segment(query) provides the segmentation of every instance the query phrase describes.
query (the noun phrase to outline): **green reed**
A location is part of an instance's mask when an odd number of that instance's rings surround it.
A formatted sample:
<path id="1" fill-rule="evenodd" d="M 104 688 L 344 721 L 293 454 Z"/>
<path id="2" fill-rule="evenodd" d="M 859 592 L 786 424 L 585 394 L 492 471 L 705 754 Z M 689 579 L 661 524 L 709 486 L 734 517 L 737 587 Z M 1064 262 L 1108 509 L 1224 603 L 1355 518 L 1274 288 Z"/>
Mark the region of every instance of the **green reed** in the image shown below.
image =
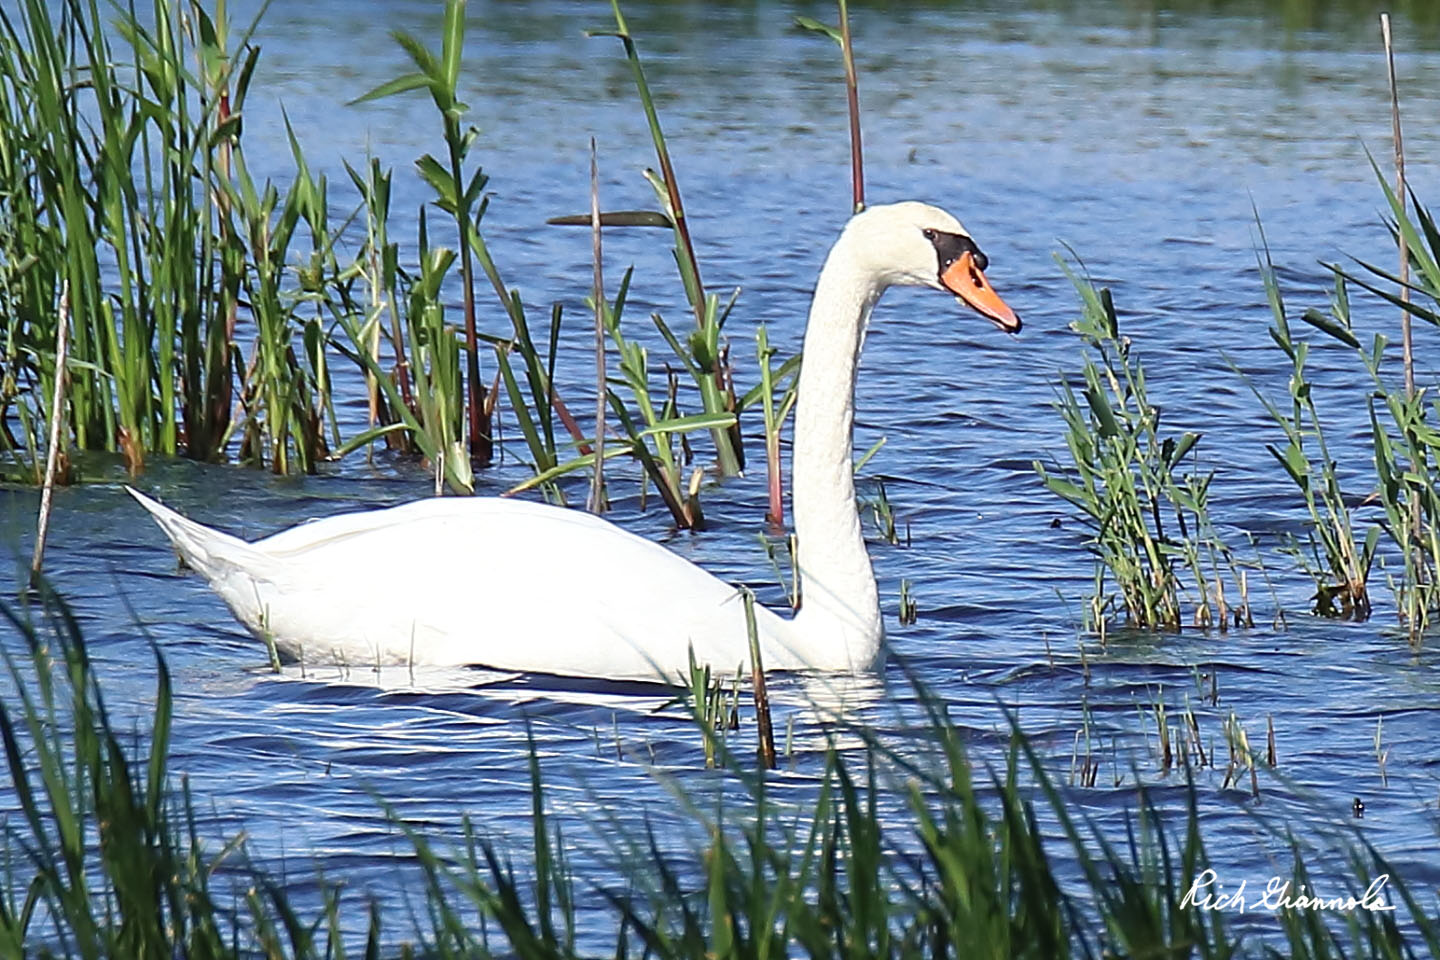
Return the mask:
<path id="1" fill-rule="evenodd" d="M 349 357 L 361 365 L 386 401 L 383 407 L 377 402 L 376 411 L 381 423 L 350 442 L 352 447 L 403 426 L 433 468 L 439 488 L 444 482 L 458 493 L 472 492 L 474 481 L 463 429 L 465 414 L 460 342 L 447 322 L 442 290 L 457 256 L 452 249 L 429 246 L 426 214 L 421 210 L 419 234 L 419 265 L 411 272 L 402 272 L 395 264 L 395 253 L 381 248 L 381 263 L 386 264 L 377 276 L 379 309 L 392 312 L 392 345 L 397 362 L 389 372 L 382 368 L 376 349 L 379 312 L 342 311 L 337 318 L 350 341 Z M 384 236 L 390 178 L 373 163 L 363 186 L 372 237 Z M 374 261 L 372 257 L 362 256 L 361 263 Z M 357 319 L 364 316 L 368 330 Z"/>
<path id="2" fill-rule="evenodd" d="M 1305 318 L 1356 351 L 1374 386 L 1369 402 L 1378 499 L 1384 514 L 1382 526 L 1402 558 L 1401 579 L 1394 584 L 1398 616 L 1417 648 L 1440 605 L 1440 465 L 1440 408 L 1427 390 L 1410 391 L 1405 384 L 1394 384 L 1384 368 L 1388 338 L 1376 333 L 1368 347 L 1351 333 L 1351 307 L 1346 284 L 1355 284 L 1432 326 L 1440 326 L 1440 229 L 1421 201 L 1412 194 L 1413 217 L 1377 169 L 1376 174 L 1391 210 L 1390 232 L 1403 240 L 1414 276 L 1406 282 L 1392 272 L 1361 261 L 1358 270 L 1331 266 L 1337 282 L 1328 317 L 1312 310 Z M 1379 284 L 1381 280 L 1411 294 L 1406 298 Z"/>
<path id="3" fill-rule="evenodd" d="M 732 419 L 737 407 L 727 348 L 722 345 L 722 330 L 735 298 L 722 310 L 718 295 L 705 291 L 682 201 L 678 181 L 636 45 L 617 0 L 611 0 L 616 29 L 612 33 L 593 32 L 591 36 L 613 36 L 622 42 L 640 102 L 645 114 L 660 169 L 659 174 L 647 169 L 646 175 L 673 230 L 674 254 L 686 296 L 695 317 L 696 328 L 684 344 L 664 327 L 662 331 L 699 390 L 704 414 L 714 419 L 711 434 L 721 472 L 730 477 L 744 469 L 745 459 L 737 422 Z"/>
<path id="4" fill-rule="evenodd" d="M 458 93 L 466 7 L 448 2 L 438 54 L 408 35 L 395 36 L 417 69 L 360 96 L 362 101 L 424 89 L 440 114 L 445 158 L 425 154 L 415 164 L 456 233 L 453 246 L 433 242 L 423 209 L 416 244 L 408 250 L 389 229 L 391 174 L 374 162 L 346 168 L 361 201 L 352 213 L 333 210 L 329 185 L 311 172 L 297 138 L 287 127 L 294 167 L 285 184 L 255 181 L 246 163 L 241 121 L 259 53 L 248 29 L 232 30 L 223 0 L 210 12 L 195 1 L 155 0 L 146 19 L 121 9 L 108 29 L 96 0 L 64 0 L 52 21 L 52 5 L 25 0 L 16 12 L 0 11 L 0 419 L 8 475 L 39 483 L 62 287 L 71 290 L 66 446 L 118 451 L 137 472 L 151 452 L 216 461 L 231 457 L 280 472 L 304 472 L 382 439 L 398 451 L 422 453 L 440 481 L 460 493 L 474 489 L 471 466 L 492 460 L 490 420 L 501 397 L 507 400 L 536 478 L 552 499 L 564 500 L 556 479 L 586 464 L 596 450 L 554 387 L 562 307 L 551 305 L 547 337 L 540 341 L 518 291 L 507 286 L 481 229 L 487 175 L 469 162 L 476 137 Z M 606 333 L 622 348 L 606 402 L 618 409 L 621 450 L 636 458 L 680 525 L 698 525 L 700 473 L 690 463 L 689 433 L 709 431 L 722 474 L 742 468 L 736 389 L 722 328 L 733 307 L 703 288 L 671 161 L 632 38 L 617 7 L 615 13 L 664 173 L 654 178 L 665 211 L 643 219 L 670 227 L 687 299 L 696 312 L 696 331 L 677 335 L 658 314 L 652 323 L 675 357 L 654 384 L 651 363 L 615 320 Z M 333 411 L 333 379 L 351 367 L 364 380 L 369 409 L 365 429 L 343 437 Z M 791 402 L 783 395 L 777 409 L 769 392 L 793 371 L 793 360 L 776 371 L 765 356 L 767 452 L 778 482 L 778 432 Z M 477 329 L 475 273 L 485 275 L 510 323 L 505 337 Z M 479 381 L 478 351 L 488 344 L 497 357 L 495 389 Z M 447 314 L 442 295 L 458 278 L 464 310 L 460 328 Z M 696 386 L 700 412 L 683 413 L 677 371 Z"/>
<path id="5" fill-rule="evenodd" d="M 1309 517 L 1309 557 L 1297 543 L 1291 549 L 1316 586 L 1314 611 L 1321 616 L 1366 620 L 1371 614 L 1367 584 L 1381 530 L 1372 526 L 1361 545 L 1356 542 L 1353 517 L 1338 479 L 1336 463 L 1330 453 L 1314 398 L 1314 386 L 1305 373 L 1310 344 L 1293 336 L 1268 248 L 1262 247 L 1259 267 L 1274 320 L 1268 335 L 1291 361 L 1292 370 L 1288 385 L 1291 402 L 1288 411 L 1269 399 L 1251 383 L 1251 388 L 1285 437 L 1284 449 L 1272 444 L 1266 447 L 1301 492 Z M 1360 345 L 1350 328 L 1348 316 L 1332 321 L 1313 309 L 1304 315 L 1305 321 L 1356 348 Z"/>
<path id="6" fill-rule="evenodd" d="M 764 427 L 767 473 L 768 507 L 766 519 L 773 527 L 784 528 L 783 482 L 781 456 L 781 440 L 785 422 L 793 411 L 796 402 L 800 356 L 792 356 L 776 369 L 773 365 L 777 351 L 769 343 L 767 328 L 762 323 L 756 331 L 756 352 L 760 381 L 738 403 L 738 410 L 744 411 L 757 401 L 761 404 Z"/>
<path id="7" fill-rule="evenodd" d="M 1201 436 L 1193 432 L 1161 437 L 1159 408 L 1149 400 L 1144 369 L 1127 338 L 1122 338 L 1110 292 L 1075 274 L 1062 260 L 1061 265 L 1081 296 L 1082 316 L 1071 325 L 1087 347 L 1077 389 L 1064 374 L 1055 405 L 1065 423 L 1069 465 L 1035 463 L 1034 468 L 1048 489 L 1078 508 L 1089 535 L 1086 545 L 1097 561 L 1090 610 L 1091 627 L 1101 631 L 1108 616 L 1122 613 L 1127 623 L 1147 629 L 1179 629 L 1183 623 L 1182 598 L 1186 590 L 1181 574 L 1188 573 L 1195 594 L 1193 622 L 1202 626 L 1228 622 L 1223 589 L 1225 572 L 1234 573 L 1231 555 L 1217 535 L 1209 517 L 1208 496 L 1213 474 L 1180 470 Z M 1116 595 L 1107 590 L 1106 577 L 1112 578 Z"/>
<path id="8" fill-rule="evenodd" d="M 347 318 L 359 318 L 359 323 L 344 325 L 354 352 L 348 356 L 365 370 L 369 406 L 367 431 L 348 443 L 353 448 L 368 444 L 383 436 L 392 447 L 408 452 L 412 442 L 409 434 L 397 427 L 406 425 L 401 412 L 415 410 L 411 371 L 399 304 L 403 299 L 398 243 L 390 241 L 389 225 L 392 173 L 373 157 L 361 172 L 346 162 L 347 173 L 361 197 L 366 230 L 365 241 L 350 268 L 336 278 L 336 288 Z M 381 342 L 387 338 L 395 360 L 392 369 L 382 370 Z M 357 296 L 353 287 L 358 283 L 364 288 Z"/>
<path id="9" fill-rule="evenodd" d="M 605 461 L 628 456 L 640 465 L 644 479 L 642 490 L 654 487 L 678 528 L 701 529 L 704 523 L 699 497 L 704 470 L 694 463 L 687 436 L 693 432 L 729 428 L 737 421 L 734 412 L 685 414 L 680 408 L 679 375 L 666 363 L 664 381 L 654 384 L 648 347 L 628 335 L 622 322 L 633 275 L 633 268 L 623 276 L 614 299 L 597 302 L 593 294 L 587 298 L 587 306 L 598 314 L 602 330 L 613 345 L 618 369 L 612 381 L 628 395 L 629 403 L 611 386 L 605 388 L 605 400 L 616 418 L 609 427 L 619 434 L 619 442 L 605 445 Z M 600 438 L 576 437 L 577 455 L 563 459 L 512 489 L 511 493 L 547 484 L 565 475 L 593 467 Z M 694 359 L 687 354 L 658 312 L 650 317 L 656 329 L 692 373 L 697 371 Z M 515 343 L 530 369 L 536 368 L 534 344 Z M 555 335 L 552 328 L 550 364 L 553 368 Z M 517 412 L 524 407 L 517 401 Z"/>
<path id="10" fill-rule="evenodd" d="M 203 10 L 157 1 L 148 29 L 132 14 L 122 14 L 118 31 L 131 56 L 115 56 L 95 3 L 69 0 L 52 13 L 51 5 L 28 0 L 12 13 L 0 13 L 0 224 L 14 245 L 6 260 L 6 407 L 13 402 L 27 435 L 23 441 L 6 435 L 7 447 L 35 451 L 33 397 L 48 396 L 55 373 L 50 350 L 61 285 L 71 290 L 70 436 L 81 449 L 122 450 L 136 469 L 145 450 L 176 452 L 211 460 L 229 424 L 231 363 L 226 324 L 233 314 L 240 276 L 235 236 L 216 241 L 217 202 L 212 189 L 239 137 L 234 115 L 243 105 L 255 56 L 244 36 L 234 52 L 227 49 L 223 4 L 214 21 Z M 176 396 L 176 342 L 185 344 L 184 389 Z M 125 58 L 134 64 L 134 77 L 122 76 L 115 64 Z"/>
<path id="11" fill-rule="evenodd" d="M 493 455 L 485 388 L 480 378 L 473 263 L 474 240 L 485 206 L 481 195 L 488 179 L 478 167 L 466 178 L 464 163 L 480 131 L 463 123 L 468 107 L 457 97 L 465 33 L 466 0 L 446 0 L 441 49 L 438 57 L 415 38 L 401 30 L 391 34 L 412 60 L 416 69 L 379 86 L 353 101 L 363 102 L 425 88 L 440 116 L 447 153 L 446 164 L 427 153 L 415 162 L 420 174 L 435 192 L 437 206 L 454 218 L 460 254 L 466 360 L 466 407 L 470 453 L 479 466 L 488 466 Z"/>
<path id="12" fill-rule="evenodd" d="M 244 377 L 240 405 L 246 414 L 240 445 L 240 459 L 268 463 L 275 473 L 314 472 L 317 463 L 327 452 L 321 425 L 328 391 L 322 326 L 318 317 L 303 317 L 300 308 L 304 302 L 291 287 L 291 243 L 302 222 L 310 228 L 314 250 L 309 268 L 317 272 L 310 284 L 318 289 L 330 253 L 327 239 L 329 219 L 325 181 L 311 177 L 293 133 L 286 126 L 297 168 L 282 201 L 275 184 L 255 185 L 238 150 L 235 156 L 235 189 L 229 194 L 246 247 L 248 266 L 241 285 L 257 335 L 250 365 L 256 374 Z M 297 335 L 301 341 L 306 362 L 302 363 L 296 353 Z M 303 267 L 299 281 L 307 278 Z"/>
<path id="13" fill-rule="evenodd" d="M 28 0 L 13 14 L 0 15 L 0 107 L 5 119 L 0 148 L 0 223 L 16 242 L 5 266 L 6 384 L 0 407 L 14 406 L 25 437 L 5 436 L 5 444 L 22 462 L 38 450 L 36 397 L 47 395 L 55 375 L 51 350 L 59 288 L 70 289 L 69 439 L 83 449 L 119 451 L 134 472 L 149 451 L 220 460 L 238 427 L 241 457 L 281 472 L 312 469 L 326 451 L 322 428 L 329 397 L 324 337 L 314 321 L 297 316 L 305 285 L 289 264 L 298 226 L 308 227 L 317 251 L 329 242 L 324 183 L 310 177 L 296 146 L 296 174 L 283 196 L 272 183 L 255 184 L 245 166 L 240 120 L 259 50 L 249 41 L 253 25 L 233 38 L 223 1 L 211 15 L 199 5 L 156 0 L 146 22 L 130 10 L 118 11 L 115 32 L 126 52 L 118 55 L 94 0 L 65 0 L 52 20 L 50 5 Z M 248 359 L 238 342 L 242 303 L 256 334 Z"/>
<path id="14" fill-rule="evenodd" d="M 569 859 L 574 843 L 554 817 L 533 735 L 530 748 L 531 834 L 523 868 L 467 816 L 457 839 L 440 840 L 386 808 L 413 853 L 424 884 L 400 904 L 344 891 L 342 876 L 322 879 L 319 905 L 303 910 L 291 901 L 285 882 L 250 864 L 244 832 L 219 840 L 201 839 L 188 787 L 168 768 L 174 694 L 164 658 L 156 652 L 156 692 L 147 724 L 119 723 L 109 709 L 75 616 L 42 582 L 27 611 L 0 608 L 20 645 L 5 656 L 11 692 L 0 706 L 0 738 L 18 809 L 0 846 L 0 951 L 7 955 L 141 958 L 338 957 L 363 934 L 365 956 L 475 956 L 572 957 L 595 952 L 578 937 L 578 903 L 590 900 L 589 937 L 611 930 L 615 955 L 686 957 L 847 956 L 956 957 L 1184 956 L 1218 958 L 1258 952 L 1218 914 L 1183 903 L 1191 883 L 1209 863 L 1194 784 L 1163 814 L 1143 787 L 1123 826 L 1124 842 L 1072 812 L 1072 800 L 1017 729 L 1001 771 L 977 772 L 967 756 L 966 735 L 923 690 L 917 691 L 926 713 L 912 741 L 899 751 L 865 727 L 845 731 L 865 743 L 863 751 L 827 749 L 803 806 L 786 793 L 772 796 L 769 778 L 740 757 L 738 734 L 707 739 L 708 754 L 723 772 L 726 791 L 668 774 L 686 828 L 660 844 L 653 830 L 635 831 L 602 818 L 599 829 L 611 854 L 607 877 L 588 877 Z M 1352 895 L 1383 873 L 1398 913 L 1286 911 L 1277 920 L 1290 956 L 1412 957 L 1440 952 L 1440 920 L 1376 850 L 1345 840 Z M 1236 766 L 1257 763 L 1239 726 L 1230 727 Z M 1304 851 L 1291 839 L 1292 880 L 1310 886 Z M 412 930 L 386 930 L 381 916 L 408 905 Z M 882 821 L 877 800 L 897 788 L 907 803 Z M 705 707 L 716 728 L 728 728 L 722 695 Z M 707 701 L 714 689 L 701 675 L 695 687 Z"/>

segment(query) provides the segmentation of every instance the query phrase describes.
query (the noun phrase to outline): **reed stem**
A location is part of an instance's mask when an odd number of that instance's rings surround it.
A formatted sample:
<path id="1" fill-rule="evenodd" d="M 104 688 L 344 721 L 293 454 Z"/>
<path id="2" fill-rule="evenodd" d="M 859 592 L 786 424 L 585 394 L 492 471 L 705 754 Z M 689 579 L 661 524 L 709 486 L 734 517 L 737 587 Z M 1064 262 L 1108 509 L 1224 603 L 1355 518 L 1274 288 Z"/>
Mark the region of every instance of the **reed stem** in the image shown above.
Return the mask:
<path id="1" fill-rule="evenodd" d="M 1396 174 L 1396 194 L 1402 213 L 1407 208 L 1407 199 L 1404 148 L 1398 100 L 1398 89 L 1394 57 L 1390 17 L 1388 13 L 1380 13 L 1380 22 L 1387 63 L 1387 73 L 1391 104 L 1391 116 Z M 1415 390 L 1411 320 L 1411 311 L 1403 306 L 1401 315 L 1404 371 L 1407 398 L 1413 398 Z M 1411 301 L 1408 283 L 1410 259 L 1408 245 L 1403 231 L 1396 231 L 1399 256 L 1400 298 L 1406 305 Z"/>
<path id="2" fill-rule="evenodd" d="M 772 722 L 754 607 L 755 601 L 753 593 L 747 588 L 741 587 L 752 662 L 752 687 L 757 719 L 759 761 L 764 769 L 775 769 L 777 765 Z"/>
<path id="3" fill-rule="evenodd" d="M 594 336 L 597 393 L 596 397 L 594 470 L 588 503 L 589 512 L 599 514 L 605 510 L 604 479 L 604 438 L 606 427 L 606 380 L 605 315 L 606 303 L 603 280 L 602 237 L 598 191 L 598 163 L 595 137 L 590 137 L 590 190 L 593 269 L 593 295 L 595 319 Z"/>
<path id="4" fill-rule="evenodd" d="M 31 567 L 32 586 L 41 571 L 53 499 L 53 488 L 55 483 L 62 443 L 62 413 L 64 408 L 69 319 L 69 284 L 67 279 L 63 284 L 59 303 L 54 376 L 46 466 L 37 526 L 37 532 Z"/>
<path id="5" fill-rule="evenodd" d="M 839 0 L 840 28 L 842 53 L 846 78 L 847 100 L 850 128 L 853 213 L 859 214 L 865 209 L 863 163 L 863 155 L 858 94 L 858 77 L 854 62 L 852 41 L 848 16 L 848 0 Z"/>
<path id="6" fill-rule="evenodd" d="M 1395 65 L 1390 15 L 1382 11 L 1380 22 L 1386 57 L 1396 176 L 1396 196 L 1401 214 L 1405 213 L 1408 206 L 1403 139 L 1398 100 L 1398 86 Z M 1415 400 L 1415 386 L 1409 280 L 1410 254 L 1404 231 L 1397 229 L 1396 233 L 1399 259 L 1399 296 L 1401 300 L 1401 327 L 1405 390 L 1407 400 Z M 1420 498 L 1412 495 L 1409 503 L 1412 535 L 1403 546 L 1405 553 L 1414 555 L 1413 571 L 1421 571 L 1423 564 L 1422 549 L 1417 540 L 1423 522 Z M 1419 627 L 1425 619 L 1415 607 L 1418 590 L 1409 592 L 1412 608 L 1406 619 L 1413 643 L 1417 639 Z M 1417 466 L 1412 460 L 1412 468 Z"/>

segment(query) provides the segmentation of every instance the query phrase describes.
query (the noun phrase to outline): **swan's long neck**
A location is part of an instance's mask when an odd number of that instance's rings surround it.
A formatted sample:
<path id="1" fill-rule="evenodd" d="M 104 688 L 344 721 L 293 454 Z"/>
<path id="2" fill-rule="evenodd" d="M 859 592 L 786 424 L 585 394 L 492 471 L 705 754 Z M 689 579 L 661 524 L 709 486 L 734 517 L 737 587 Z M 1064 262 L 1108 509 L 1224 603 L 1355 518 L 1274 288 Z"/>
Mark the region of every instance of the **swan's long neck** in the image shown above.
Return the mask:
<path id="1" fill-rule="evenodd" d="M 875 276 L 862 266 L 844 234 L 825 261 L 813 299 L 804 344 L 804 357 L 799 379 L 793 451 L 793 506 L 802 606 L 794 621 L 798 641 L 807 648 L 816 666 L 860 668 L 873 662 L 883 638 L 876 582 L 863 539 L 855 500 L 852 441 L 856 371 L 866 322 L 883 288 Z"/>

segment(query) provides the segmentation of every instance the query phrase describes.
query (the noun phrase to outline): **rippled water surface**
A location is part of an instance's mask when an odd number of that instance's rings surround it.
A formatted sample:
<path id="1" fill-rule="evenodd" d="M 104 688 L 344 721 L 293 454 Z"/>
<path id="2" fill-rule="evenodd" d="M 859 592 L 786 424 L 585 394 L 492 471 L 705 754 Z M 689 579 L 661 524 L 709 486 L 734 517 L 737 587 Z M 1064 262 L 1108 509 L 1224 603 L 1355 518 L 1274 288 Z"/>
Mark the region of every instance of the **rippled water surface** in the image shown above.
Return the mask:
<path id="1" fill-rule="evenodd" d="M 1027 322 L 1015 340 L 925 292 L 894 290 L 876 311 L 858 389 L 859 450 L 888 439 L 865 473 L 883 477 L 910 544 L 871 543 L 893 654 L 884 671 L 839 691 L 779 680 L 776 725 L 793 745 L 781 795 L 801 800 L 814 784 L 825 733 L 814 699 L 895 737 L 919 714 L 905 671 L 925 682 L 968 730 L 979 762 L 1001 758 L 1010 708 L 1066 780 L 1077 732 L 1087 729 L 1101 764 L 1095 787 L 1073 791 L 1075 807 L 1104 821 L 1134 804 L 1136 778 L 1164 784 L 1141 713 L 1158 698 L 1199 708 L 1205 733 L 1223 751 L 1219 722 L 1233 711 L 1256 743 L 1273 717 L 1280 775 L 1261 774 L 1262 802 L 1206 773 L 1200 791 L 1212 858 L 1236 880 L 1288 873 L 1288 858 L 1254 816 L 1299 829 L 1365 801 L 1362 829 L 1427 896 L 1440 884 L 1435 821 L 1440 683 L 1432 650 L 1415 655 L 1394 631 L 1393 601 L 1377 577 L 1375 620 L 1356 626 L 1307 618 L 1309 586 L 1278 547 L 1302 528 L 1294 496 L 1263 446 L 1277 437 L 1227 356 L 1269 390 L 1284 390 L 1286 364 L 1264 332 L 1269 318 L 1254 258 L 1257 210 L 1294 309 L 1326 302 L 1321 259 L 1393 260 L 1366 151 L 1390 153 L 1384 67 L 1369 17 L 1336 15 L 1310 30 L 1237 3 L 1228 15 L 1142 12 L 1123 2 L 1061 6 L 981 4 L 855 11 L 871 202 L 925 198 L 957 213 L 991 258 L 990 278 Z M 176 684 L 175 770 L 188 775 L 199 809 L 250 831 L 258 851 L 305 885 L 320 871 L 356 890 L 392 895 L 407 885 L 408 847 L 373 798 L 443 835 L 467 812 L 493 836 L 525 838 L 529 827 L 527 728 L 582 865 L 611 832 L 653 819 L 666 843 L 674 805 L 655 769 L 704 785 L 703 758 L 688 721 L 653 690 L 469 672 L 267 671 L 265 654 L 197 577 L 180 574 L 162 536 L 112 479 L 59 492 L 47 570 L 78 611 L 117 709 L 145 711 L 154 691 L 149 636 L 167 656 Z M 728 327 L 745 384 L 753 380 L 753 329 L 763 320 L 784 354 L 798 349 L 812 280 L 849 207 L 844 101 L 834 47 L 789 26 L 809 6 L 629 3 L 671 143 L 708 284 L 744 289 Z M 1051 255 L 1070 246 L 1113 294 L 1171 424 L 1204 432 L 1200 461 L 1216 469 L 1212 513 L 1236 545 L 1253 532 L 1276 593 L 1253 587 L 1265 626 L 1229 634 L 1115 638 L 1080 659 L 1076 620 L 1092 568 L 1064 508 L 1040 486 L 1029 464 L 1063 451 L 1052 397 L 1059 370 L 1079 367 L 1075 297 Z M 609 24 L 606 3 L 473 3 L 463 93 L 483 131 L 475 152 L 491 175 L 490 244 L 507 278 L 535 305 L 563 299 L 580 318 L 590 273 L 588 235 L 543 225 L 544 218 L 586 208 L 588 137 L 598 138 L 606 207 L 653 206 L 641 169 L 654 160 L 618 42 L 582 32 Z M 352 108 L 346 101 L 406 68 L 389 30 L 439 35 L 434 3 L 300 4 L 279 0 L 257 29 L 263 51 L 245 131 L 252 168 L 285 177 L 284 106 L 314 165 L 339 187 L 368 150 L 398 170 L 392 235 L 410 238 L 425 190 L 409 166 L 421 152 L 442 150 L 435 115 L 419 94 Z M 356 455 L 313 478 L 283 479 L 230 467 L 155 463 L 139 484 L 191 516 L 252 538 L 306 519 L 426 496 L 431 483 L 417 465 Z M 779 601 L 773 570 L 759 544 L 766 495 L 762 470 L 704 493 L 711 530 L 678 535 L 629 481 L 616 481 L 617 521 Z M 1324 343 L 1312 358 L 1338 456 L 1357 496 L 1369 491 L 1364 373 L 1346 350 Z M 1440 165 L 1440 60 L 1401 52 L 1411 180 L 1432 199 Z M 606 246 L 611 275 L 636 264 L 636 323 L 651 309 L 685 317 L 663 237 L 617 233 Z M 577 320 L 559 363 L 566 393 L 587 409 L 588 337 Z M 26 557 L 37 495 L 0 491 L 7 538 Z M 495 493 L 528 475 L 514 453 L 480 482 Z M 894 620 L 901 578 L 911 580 L 921 619 L 908 627 Z M 350 378 L 339 407 L 350 429 L 363 421 L 364 397 Z M 1434 331 L 1420 330 L 1422 379 L 1435 381 Z M 1357 308 L 1367 325 L 1394 324 L 1393 312 L 1367 302 Z M 1316 884 L 1339 892 L 1345 869 L 1332 861 Z M 1373 737 L 1382 715 L 1387 780 L 1381 779 Z M 484 300 L 483 328 L 501 334 L 505 320 Z M 1277 599 L 1291 613 L 1287 630 L 1268 628 Z M 1435 41 L 1398 23 L 1405 49 Z M 1216 672 L 1219 704 L 1200 701 Z"/>

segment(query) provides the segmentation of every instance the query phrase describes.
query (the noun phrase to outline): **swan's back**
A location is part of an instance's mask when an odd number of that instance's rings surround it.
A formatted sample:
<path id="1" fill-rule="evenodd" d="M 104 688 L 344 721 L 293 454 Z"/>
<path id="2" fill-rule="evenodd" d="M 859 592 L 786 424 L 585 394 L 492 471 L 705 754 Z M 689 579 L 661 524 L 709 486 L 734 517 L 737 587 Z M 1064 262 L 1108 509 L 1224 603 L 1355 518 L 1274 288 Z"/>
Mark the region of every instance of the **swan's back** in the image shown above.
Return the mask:
<path id="1" fill-rule="evenodd" d="M 139 495 L 189 564 L 201 572 L 245 625 L 274 639 L 283 655 L 312 662 L 462 665 L 475 664 L 528 671 L 609 677 L 673 678 L 684 671 L 692 644 L 699 660 L 724 673 L 750 661 L 742 602 L 734 588 L 660 546 L 590 514 L 530 502 L 495 498 L 439 498 L 308 522 L 251 544 L 203 527 Z M 757 608 L 768 667 L 791 668 L 813 665 L 791 648 L 788 622 Z"/>

